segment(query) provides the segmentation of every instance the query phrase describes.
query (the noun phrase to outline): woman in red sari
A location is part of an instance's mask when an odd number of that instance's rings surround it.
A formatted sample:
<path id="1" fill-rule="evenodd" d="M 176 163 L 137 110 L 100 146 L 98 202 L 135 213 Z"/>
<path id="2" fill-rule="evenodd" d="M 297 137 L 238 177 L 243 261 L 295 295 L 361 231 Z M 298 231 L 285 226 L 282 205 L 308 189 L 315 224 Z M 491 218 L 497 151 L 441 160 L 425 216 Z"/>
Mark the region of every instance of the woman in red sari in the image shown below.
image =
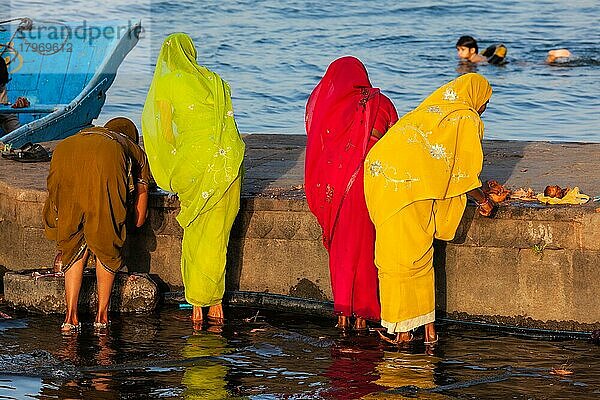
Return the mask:
<path id="1" fill-rule="evenodd" d="M 389 99 L 371 85 L 364 65 L 355 57 L 347 56 L 336 60 L 331 64 L 309 98 L 306 110 L 306 121 L 307 141 L 305 171 L 305 191 L 308 204 L 323 230 L 323 243 L 329 254 L 329 263 L 334 304 L 334 311 L 338 317 L 338 327 L 346 330 L 349 326 L 349 317 L 355 316 L 354 329 L 366 330 L 366 320 L 380 320 L 377 270 L 374 264 L 375 231 L 366 207 L 363 182 L 363 162 L 367 153 L 376 142 L 398 119 L 395 108 Z"/>

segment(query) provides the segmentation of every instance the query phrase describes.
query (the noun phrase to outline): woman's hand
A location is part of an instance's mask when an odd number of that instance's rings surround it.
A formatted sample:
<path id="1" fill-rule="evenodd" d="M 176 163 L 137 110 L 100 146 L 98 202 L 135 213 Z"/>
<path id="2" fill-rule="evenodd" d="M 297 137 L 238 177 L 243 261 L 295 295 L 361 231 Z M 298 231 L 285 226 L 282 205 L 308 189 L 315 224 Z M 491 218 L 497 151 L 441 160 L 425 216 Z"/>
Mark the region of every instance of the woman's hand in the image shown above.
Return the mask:
<path id="1" fill-rule="evenodd" d="M 25 108 L 30 106 L 30 103 L 28 99 L 24 97 L 18 97 L 17 99 L 11 107 L 12 108 Z"/>
<path id="2" fill-rule="evenodd" d="M 148 185 L 144 184 L 136 183 L 136 196 L 134 205 L 135 207 L 135 224 L 136 228 L 140 228 L 144 223 L 146 219 L 147 215 L 148 197 L 149 196 L 148 189 Z"/>
<path id="3" fill-rule="evenodd" d="M 475 188 L 477 189 L 473 189 L 467 193 L 470 197 L 474 199 L 477 205 L 477 209 L 480 215 L 487 217 L 493 217 L 495 213 L 497 207 L 495 202 L 490 199 L 480 188 Z"/>
<path id="4" fill-rule="evenodd" d="M 482 202 L 478 202 L 477 205 L 477 209 L 480 214 L 481 215 L 485 217 L 492 217 L 492 215 L 496 206 L 495 203 L 486 196 L 484 200 Z"/>

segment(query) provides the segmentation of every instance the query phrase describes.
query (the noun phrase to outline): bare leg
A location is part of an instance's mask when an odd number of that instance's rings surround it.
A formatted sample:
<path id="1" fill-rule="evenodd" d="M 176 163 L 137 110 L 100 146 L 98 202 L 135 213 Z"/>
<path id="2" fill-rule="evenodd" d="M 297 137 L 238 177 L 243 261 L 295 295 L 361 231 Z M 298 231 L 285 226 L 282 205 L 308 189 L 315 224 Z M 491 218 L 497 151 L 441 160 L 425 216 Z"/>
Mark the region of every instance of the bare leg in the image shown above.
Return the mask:
<path id="1" fill-rule="evenodd" d="M 64 323 L 77 326 L 79 324 L 78 315 L 78 304 L 79 294 L 82 282 L 83 269 L 88 257 L 88 252 L 86 251 L 81 259 L 75 262 L 65 273 L 65 286 L 66 314 Z M 71 327 L 67 325 L 60 329 L 66 331 L 70 331 Z"/>
<path id="2" fill-rule="evenodd" d="M 55 257 L 53 267 L 53 273 L 57 273 L 61 272 L 63 267 L 62 260 L 62 252 L 60 251 L 58 251 Z"/>
<path id="3" fill-rule="evenodd" d="M 349 325 L 349 321 L 347 316 L 343 315 L 339 315 L 338 318 L 338 323 L 336 327 L 342 330 L 344 330 L 348 329 Z"/>
<path id="4" fill-rule="evenodd" d="M 203 314 L 202 307 L 197 306 L 193 306 L 192 320 L 195 324 L 200 323 L 202 322 L 203 318 Z"/>
<path id="5" fill-rule="evenodd" d="M 224 320 L 224 315 L 222 305 L 222 303 L 219 303 L 219 304 L 211 306 L 210 307 L 207 314 L 209 321 L 209 323 L 219 324 L 223 324 Z"/>
<path id="6" fill-rule="evenodd" d="M 104 324 L 108 324 L 108 311 L 114 278 L 114 274 L 103 267 L 99 259 L 96 259 L 96 272 L 98 291 L 98 310 L 95 322 Z"/>
<path id="7" fill-rule="evenodd" d="M 354 325 L 354 329 L 358 331 L 365 331 L 367 328 L 366 320 L 365 319 L 360 317 L 356 317 L 355 323 Z"/>
<path id="8" fill-rule="evenodd" d="M 434 324 L 435 323 L 429 323 L 425 325 L 425 343 L 428 344 L 432 344 L 436 342 L 437 342 L 438 338 Z"/>

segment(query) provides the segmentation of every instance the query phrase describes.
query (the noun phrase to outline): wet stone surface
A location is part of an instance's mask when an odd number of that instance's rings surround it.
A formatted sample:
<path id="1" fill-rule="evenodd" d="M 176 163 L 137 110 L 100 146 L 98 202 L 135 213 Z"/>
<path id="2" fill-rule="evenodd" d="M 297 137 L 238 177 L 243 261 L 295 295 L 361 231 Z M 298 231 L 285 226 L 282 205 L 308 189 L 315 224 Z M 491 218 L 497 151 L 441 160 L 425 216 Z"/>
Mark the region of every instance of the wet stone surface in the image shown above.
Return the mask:
<path id="1" fill-rule="evenodd" d="M 35 271 L 10 272 L 5 275 L 4 280 L 5 287 L 4 294 L 5 300 L 15 307 L 48 314 L 55 313 L 64 313 L 66 308 L 64 286 L 64 276 L 53 276 L 49 270 L 39 270 Z M 152 312 L 158 304 L 159 295 L 157 286 L 147 274 L 134 274 L 118 273 L 115 278 L 111 300 L 111 310 L 115 312 L 132 313 L 143 313 Z M 85 270 L 79 301 L 79 309 L 84 312 L 91 312 L 97 309 L 97 297 L 96 278 L 93 271 Z"/>
<path id="2" fill-rule="evenodd" d="M 305 298 L 317 300 L 327 300 L 325 293 L 315 283 L 305 278 L 299 279 L 298 284 L 290 288 L 289 296 L 300 298 Z"/>

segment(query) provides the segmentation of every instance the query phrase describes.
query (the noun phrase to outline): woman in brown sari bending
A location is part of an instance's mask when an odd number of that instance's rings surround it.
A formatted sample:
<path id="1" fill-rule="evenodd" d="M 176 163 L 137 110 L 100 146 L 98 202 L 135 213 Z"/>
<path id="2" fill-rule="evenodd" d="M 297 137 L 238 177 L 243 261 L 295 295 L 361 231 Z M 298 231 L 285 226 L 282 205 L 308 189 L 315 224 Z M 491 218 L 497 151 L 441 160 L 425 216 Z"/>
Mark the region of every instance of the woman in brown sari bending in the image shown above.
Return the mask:
<path id="1" fill-rule="evenodd" d="M 45 234 L 51 240 L 56 241 L 65 275 L 65 285 L 67 313 L 61 328 L 63 332 L 77 331 L 80 327 L 77 310 L 79 293 L 82 281 L 83 271 L 90 253 L 96 256 L 96 273 L 98 285 L 98 311 L 94 324 L 96 330 L 106 330 L 108 323 L 108 308 L 115 273 L 123 266 L 122 250 L 126 235 L 126 218 L 129 204 L 133 204 L 133 212 L 136 226 L 140 227 L 145 221 L 147 208 L 149 169 L 145 153 L 138 144 L 138 132 L 133 122 L 125 118 L 115 118 L 102 127 L 87 128 L 59 143 L 54 152 L 47 181 L 49 195 L 44 208 Z"/>

